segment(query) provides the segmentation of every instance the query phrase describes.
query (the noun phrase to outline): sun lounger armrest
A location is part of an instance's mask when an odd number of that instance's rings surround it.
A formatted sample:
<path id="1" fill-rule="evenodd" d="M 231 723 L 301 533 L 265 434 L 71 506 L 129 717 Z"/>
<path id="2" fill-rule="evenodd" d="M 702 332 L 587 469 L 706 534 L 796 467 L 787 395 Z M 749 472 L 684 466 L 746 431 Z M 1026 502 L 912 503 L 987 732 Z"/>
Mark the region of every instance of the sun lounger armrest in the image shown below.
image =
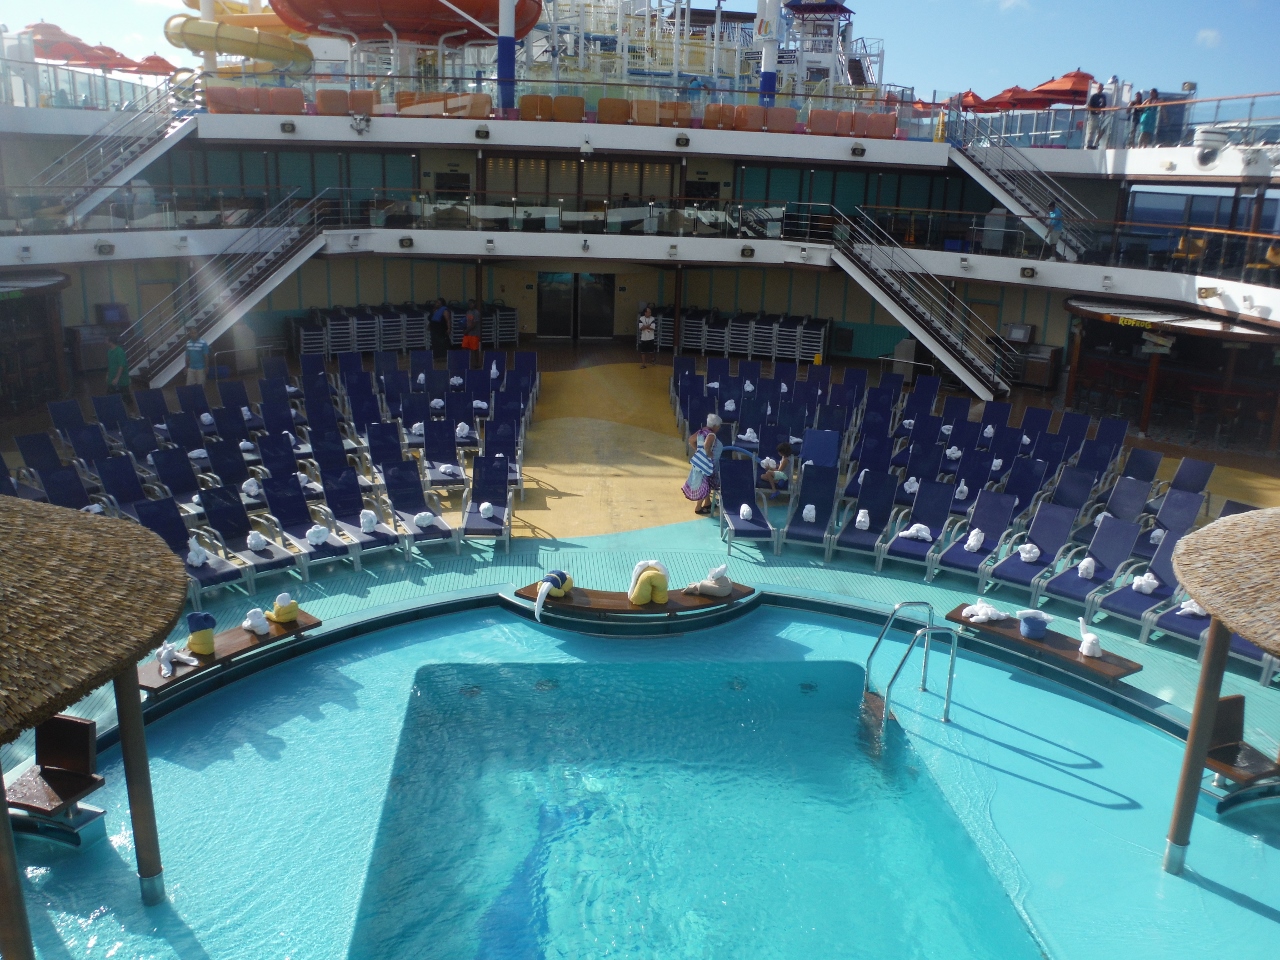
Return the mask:
<path id="1" fill-rule="evenodd" d="M 92 504 L 97 504 L 103 507 L 108 514 L 118 517 L 120 516 L 120 508 L 116 499 L 110 494 L 103 493 L 101 494 L 91 494 L 89 498 Z"/>
<path id="2" fill-rule="evenodd" d="M 247 467 L 251 477 L 260 481 L 264 479 L 270 478 L 270 472 L 266 467 L 255 465 Z"/>
<path id="3" fill-rule="evenodd" d="M 441 502 L 438 494 L 434 491 L 427 491 L 425 499 L 428 506 L 439 516 L 443 512 Z"/>
<path id="4" fill-rule="evenodd" d="M 1069 544 L 1059 550 L 1051 566 L 1056 568 L 1057 564 L 1062 560 L 1062 570 L 1070 568 L 1075 563 L 1077 558 L 1087 554 L 1088 549 L 1088 545 L 1079 545 L 1073 546 Z"/>
<path id="5" fill-rule="evenodd" d="M 1170 488 L 1171 480 L 1162 480 L 1156 482 L 1151 493 L 1150 499 L 1155 499 L 1162 495 Z"/>
<path id="6" fill-rule="evenodd" d="M 1118 584 L 1122 584 L 1135 577 L 1139 570 L 1145 570 L 1148 566 L 1147 560 L 1128 560 L 1121 564 L 1117 569 L 1114 578 L 1114 582 Z"/>
<path id="7" fill-rule="evenodd" d="M 197 473 L 197 479 L 198 483 L 202 489 L 211 489 L 215 487 L 223 486 L 221 479 L 215 474 L 208 472 Z"/>
<path id="8" fill-rule="evenodd" d="M 947 520 L 938 539 L 939 544 L 947 540 L 948 534 L 954 540 L 962 529 L 967 529 L 969 520 L 965 517 L 952 517 Z"/>
<path id="9" fill-rule="evenodd" d="M 336 519 L 327 504 L 317 503 L 312 503 L 308 505 L 313 520 L 322 525 L 329 527 L 330 530 L 336 532 L 337 526 Z"/>
<path id="10" fill-rule="evenodd" d="M 278 519 L 273 515 L 264 513 L 255 515 L 249 517 L 251 528 L 261 533 L 269 539 L 273 540 L 283 547 L 285 543 L 284 535 Z"/>
<path id="11" fill-rule="evenodd" d="M 189 530 L 190 534 L 196 538 L 199 544 L 209 552 L 224 559 L 229 559 L 230 555 L 221 541 L 221 537 L 206 527 L 196 527 Z"/>

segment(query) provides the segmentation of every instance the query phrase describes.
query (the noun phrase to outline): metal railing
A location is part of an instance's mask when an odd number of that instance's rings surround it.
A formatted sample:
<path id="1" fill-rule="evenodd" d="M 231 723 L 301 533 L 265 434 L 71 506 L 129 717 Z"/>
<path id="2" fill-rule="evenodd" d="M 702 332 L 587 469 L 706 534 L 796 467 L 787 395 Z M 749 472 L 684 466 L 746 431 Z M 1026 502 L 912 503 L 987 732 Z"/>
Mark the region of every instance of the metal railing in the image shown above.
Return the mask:
<path id="1" fill-rule="evenodd" d="M 947 352 L 994 393 L 1008 392 L 1007 371 L 1013 369 L 1018 357 L 993 328 L 860 209 L 851 218 L 830 205 L 789 204 L 783 227 L 783 238 L 833 244 L 836 249 L 865 271 L 881 291 L 931 333 L 941 349 Z"/>
<path id="2" fill-rule="evenodd" d="M 883 698 L 884 702 L 881 723 L 881 739 L 883 743 L 889 719 L 892 689 L 920 638 L 924 637 L 924 661 L 920 690 L 927 690 L 927 681 L 929 638 L 936 633 L 948 634 L 951 639 L 951 653 L 942 722 L 950 722 L 949 715 L 958 642 L 956 631 L 950 627 L 928 626 L 916 631 L 886 686 Z"/>
<path id="3" fill-rule="evenodd" d="M 137 103 L 146 97 L 153 85 L 147 83 L 110 76 L 98 70 L 72 68 L 48 63 L 0 58 L 0 105 L 21 107 L 71 109 L 98 111 L 135 109 Z"/>
<path id="4" fill-rule="evenodd" d="M 873 644 L 866 661 L 864 680 L 863 696 L 870 692 L 871 680 L 871 664 L 878 650 L 901 610 L 910 607 L 924 607 L 928 612 L 927 628 L 933 628 L 935 621 L 935 615 L 931 603 L 924 601 L 903 601 L 895 605 Z"/>

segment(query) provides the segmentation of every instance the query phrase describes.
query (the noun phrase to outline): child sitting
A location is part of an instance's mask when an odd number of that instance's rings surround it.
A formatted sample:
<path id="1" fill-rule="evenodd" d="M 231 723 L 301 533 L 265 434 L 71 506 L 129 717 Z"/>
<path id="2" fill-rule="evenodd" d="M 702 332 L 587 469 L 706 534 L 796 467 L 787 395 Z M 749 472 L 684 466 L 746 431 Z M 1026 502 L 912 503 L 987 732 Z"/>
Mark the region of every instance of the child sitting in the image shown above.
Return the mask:
<path id="1" fill-rule="evenodd" d="M 784 442 L 777 446 L 778 459 L 766 458 L 761 461 L 763 469 L 761 479 L 770 489 L 770 499 L 774 498 L 780 490 L 786 490 L 790 473 L 792 450 L 790 443 Z"/>

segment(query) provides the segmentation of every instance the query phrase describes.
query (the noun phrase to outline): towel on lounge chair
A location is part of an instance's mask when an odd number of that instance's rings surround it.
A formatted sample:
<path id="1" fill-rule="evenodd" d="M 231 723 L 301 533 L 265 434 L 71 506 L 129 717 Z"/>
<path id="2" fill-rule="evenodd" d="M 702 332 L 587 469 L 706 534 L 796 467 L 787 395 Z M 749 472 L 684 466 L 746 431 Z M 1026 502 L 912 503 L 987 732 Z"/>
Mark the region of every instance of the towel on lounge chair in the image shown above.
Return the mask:
<path id="1" fill-rule="evenodd" d="M 1082 578 L 1088 580 L 1092 580 L 1096 571 L 1096 561 L 1091 557 L 1086 557 L 1077 564 L 1077 574 Z"/>
<path id="2" fill-rule="evenodd" d="M 905 493 L 913 495 L 919 491 L 919 481 L 914 477 L 909 477 L 903 485 L 903 490 Z"/>
<path id="3" fill-rule="evenodd" d="M 423 372 L 418 374 L 416 381 L 418 385 L 425 385 L 426 381 L 425 372 Z"/>
<path id="4" fill-rule="evenodd" d="M 1156 588 L 1160 585 L 1158 578 L 1153 574 L 1148 571 L 1137 577 L 1132 581 L 1131 586 L 1134 591 L 1147 595 L 1151 595 Z"/>
<path id="5" fill-rule="evenodd" d="M 438 465 L 437 470 L 442 474 L 459 478 L 463 478 L 463 471 L 459 465 L 451 463 L 446 463 Z"/>
<path id="6" fill-rule="evenodd" d="M 868 510 L 864 509 L 859 509 L 855 519 L 855 529 L 865 531 L 869 529 L 870 521 L 870 515 Z"/>
<path id="7" fill-rule="evenodd" d="M 724 404 L 724 410 L 727 412 L 736 412 L 736 402 L 732 399 L 727 399 Z"/>
<path id="8" fill-rule="evenodd" d="M 493 361 L 491 366 L 490 375 L 490 379 L 499 379 L 501 375 L 498 369 L 496 361 Z"/>
<path id="9" fill-rule="evenodd" d="M 772 458 L 767 457 L 760 460 L 760 467 L 765 470 L 776 470 L 778 467 L 778 462 Z"/>
<path id="10" fill-rule="evenodd" d="M 789 441 L 793 446 L 802 444 L 803 440 L 802 438 L 793 436 L 789 436 Z"/>
<path id="11" fill-rule="evenodd" d="M 743 389 L 744 393 L 750 393 L 755 391 L 755 388 L 752 382 L 748 380 L 746 380 L 743 385 Z"/>
<path id="12" fill-rule="evenodd" d="M 1100 527 L 1105 517 L 1112 517 L 1113 515 L 1107 511 L 1103 510 L 1094 518 L 1093 525 L 1096 527 Z"/>
<path id="13" fill-rule="evenodd" d="M 969 490 L 964 480 L 962 479 L 957 486 L 954 494 L 955 498 L 962 501 L 968 498 Z"/>
<path id="14" fill-rule="evenodd" d="M 953 426 L 949 424 L 945 424 L 940 429 L 940 434 L 943 436 L 949 436 L 952 432 Z"/>
<path id="15" fill-rule="evenodd" d="M 812 523 L 816 522 L 816 505 L 812 504 L 808 504 L 803 508 L 802 515 L 803 522 Z"/>
<path id="16" fill-rule="evenodd" d="M 309 544 L 316 546 L 326 543 L 330 535 L 329 529 L 321 525 L 317 524 L 309 528 L 306 533 L 306 538 Z"/>
<path id="17" fill-rule="evenodd" d="M 785 382 L 780 385 L 780 393 L 785 394 L 789 392 L 787 384 Z"/>
<path id="18" fill-rule="evenodd" d="M 985 535 L 983 531 L 979 529 L 973 529 L 969 533 L 966 539 L 963 549 L 968 552 L 977 552 L 981 550 L 985 539 Z"/>
<path id="19" fill-rule="evenodd" d="M 714 381 L 706 384 L 706 389 L 719 389 L 720 385 L 718 381 Z"/>
<path id="20" fill-rule="evenodd" d="M 262 488 L 260 482 L 256 479 L 251 477 L 245 481 L 241 486 L 241 491 L 248 496 L 255 498 L 259 497 L 262 493 Z"/>
<path id="21" fill-rule="evenodd" d="M 492 503 L 488 501 L 483 501 L 479 507 L 479 515 L 486 519 L 492 518 L 494 514 L 494 507 Z"/>
<path id="22" fill-rule="evenodd" d="M 458 376 L 452 376 L 449 381 L 450 386 L 453 387 L 462 386 L 464 382 L 463 378 Z"/>
<path id="23" fill-rule="evenodd" d="M 993 472 L 1001 470 L 1003 465 L 1003 460 L 999 458 L 992 460 L 992 470 Z"/>
<path id="24" fill-rule="evenodd" d="M 377 525 L 377 515 L 371 509 L 362 509 L 359 515 L 359 520 L 361 531 L 367 534 L 373 532 Z"/>
<path id="25" fill-rule="evenodd" d="M 1162 543 L 1167 533 L 1165 529 L 1157 527 L 1158 528 L 1153 529 L 1149 537 L 1149 542 L 1154 545 L 1158 545 Z"/>
<path id="26" fill-rule="evenodd" d="M 186 560 L 187 564 L 193 567 L 199 567 L 208 563 L 209 559 L 208 551 L 200 545 L 197 537 L 193 535 L 189 538 L 188 542 L 189 552 Z"/>
<path id="27" fill-rule="evenodd" d="M 246 539 L 246 546 L 252 552 L 257 552 L 266 549 L 268 542 L 267 538 L 260 532 L 255 530 L 250 532 Z"/>
<path id="28" fill-rule="evenodd" d="M 93 503 L 79 509 L 83 512 L 91 514 L 101 514 L 105 511 L 101 504 Z"/>
<path id="29" fill-rule="evenodd" d="M 860 486 L 864 482 L 866 474 L 868 473 L 869 468 L 865 468 L 858 474 L 857 481 Z"/>
<path id="30" fill-rule="evenodd" d="M 196 658 L 183 651 L 180 651 L 171 641 L 164 641 L 157 652 L 157 660 L 160 665 L 161 676 L 167 678 L 173 674 L 173 661 L 193 666 L 198 666 L 199 662 Z"/>
<path id="31" fill-rule="evenodd" d="M 425 529 L 433 525 L 435 519 L 434 515 L 427 511 L 423 511 L 416 514 L 413 518 L 414 525 L 421 529 Z"/>
<path id="32" fill-rule="evenodd" d="M 957 446 L 954 445 L 946 449 L 945 454 L 946 458 L 950 460 L 959 460 L 963 454 L 963 450 Z"/>
<path id="33" fill-rule="evenodd" d="M 932 542 L 933 538 L 928 526 L 921 523 L 916 523 L 898 533 L 898 537 L 917 540 L 928 542 Z"/>
<path id="34" fill-rule="evenodd" d="M 473 400 L 473 409 L 482 410 L 488 410 L 489 405 L 488 402 L 476 399 L 478 400 Z"/>
<path id="35" fill-rule="evenodd" d="M 188 457 L 193 460 L 208 459 L 207 451 L 203 448 L 200 448 L 188 452 Z"/>
<path id="36" fill-rule="evenodd" d="M 901 422 L 901 426 L 908 430 L 913 430 L 915 423 L 914 419 L 905 419 Z"/>
<path id="37" fill-rule="evenodd" d="M 241 441 L 239 444 L 239 449 L 243 452 L 252 452 L 254 449 L 254 444 L 248 441 Z"/>
<path id="38" fill-rule="evenodd" d="M 411 428 L 412 434 L 416 436 L 423 436 L 425 431 L 425 425 L 421 420 L 413 424 Z"/>
<path id="39" fill-rule="evenodd" d="M 291 432 L 286 430 L 281 433 L 289 443 L 291 447 L 295 449 L 301 445 L 296 435 Z"/>
<path id="40" fill-rule="evenodd" d="M 758 437 L 755 430 L 752 428 L 748 428 L 744 434 L 739 434 L 738 439 L 746 442 L 753 443 L 758 442 Z"/>
<path id="41" fill-rule="evenodd" d="M 1016 548 L 1022 561 L 1028 563 L 1035 563 L 1040 558 L 1040 548 L 1036 545 L 1032 543 L 1025 543 Z"/>
<path id="42" fill-rule="evenodd" d="M 1008 615 L 999 610 L 988 602 L 979 599 L 975 604 L 965 607 L 961 615 L 965 619 L 975 623 L 981 623 L 1006 619 Z"/>
<path id="43" fill-rule="evenodd" d="M 455 428 L 455 436 L 459 439 L 465 439 L 470 436 L 471 430 L 470 426 L 465 423 L 460 421 Z"/>
<path id="44" fill-rule="evenodd" d="M 212 415 L 208 411 L 200 414 L 199 420 L 203 426 L 213 426 L 215 421 Z"/>
<path id="45" fill-rule="evenodd" d="M 300 484 L 305 488 L 311 481 L 310 476 L 304 472 L 299 471 L 296 476 Z"/>
<path id="46" fill-rule="evenodd" d="M 249 407 L 245 406 L 241 407 L 242 418 L 245 420 L 250 420 L 254 417 Z"/>
<path id="47" fill-rule="evenodd" d="M 1031 438 L 1025 434 L 1021 438 L 1020 444 L 1024 446 L 1030 445 L 1032 442 Z"/>
<path id="48" fill-rule="evenodd" d="M 995 429 L 992 424 L 988 424 L 984 429 L 982 434 L 984 439 L 990 439 L 994 437 L 995 433 Z"/>
<path id="49" fill-rule="evenodd" d="M 242 623 L 242 628 L 257 635 L 267 635 L 270 631 L 270 624 L 267 619 L 264 612 L 261 608 L 252 608 L 248 613 L 245 620 Z"/>
<path id="50" fill-rule="evenodd" d="M 1207 615 L 1207 611 L 1194 599 L 1189 599 L 1182 602 L 1179 608 L 1175 613 L 1183 616 L 1197 616 L 1202 617 Z"/>
<path id="51" fill-rule="evenodd" d="M 750 521 L 753 517 L 753 512 L 751 506 L 745 503 L 740 506 L 739 516 L 743 521 Z"/>
<path id="52" fill-rule="evenodd" d="M 429 407 L 433 410 L 439 410 L 444 409 L 445 405 L 444 399 L 436 398 L 430 401 Z"/>

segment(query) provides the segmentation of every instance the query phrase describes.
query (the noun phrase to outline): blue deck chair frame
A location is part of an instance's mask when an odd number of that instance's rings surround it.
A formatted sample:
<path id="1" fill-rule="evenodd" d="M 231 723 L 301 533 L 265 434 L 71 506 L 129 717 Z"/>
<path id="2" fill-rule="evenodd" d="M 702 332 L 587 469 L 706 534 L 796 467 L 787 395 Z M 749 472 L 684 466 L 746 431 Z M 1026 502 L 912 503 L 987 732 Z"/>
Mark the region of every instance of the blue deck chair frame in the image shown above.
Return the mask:
<path id="1" fill-rule="evenodd" d="M 801 467 L 798 484 L 790 503 L 787 519 L 775 540 L 774 551 L 780 553 L 784 542 L 796 543 L 824 549 L 836 513 L 839 472 L 837 467 L 810 465 Z M 814 507 L 814 521 L 804 520 L 804 510 L 811 503 Z"/>
<path id="2" fill-rule="evenodd" d="M 720 534 L 731 554 L 734 541 L 747 540 L 768 543 L 772 548 L 777 532 L 768 519 L 767 504 L 762 491 L 756 489 L 755 480 L 758 471 L 755 459 L 722 457 L 719 462 L 720 482 L 719 498 Z M 740 514 L 743 505 L 749 506 L 752 511 L 751 519 L 743 519 Z"/>
<path id="3" fill-rule="evenodd" d="M 931 582 L 940 571 L 981 578 L 981 569 L 990 558 L 997 557 L 1015 533 L 1011 525 L 1015 498 L 1011 495 L 983 489 L 978 495 L 967 517 L 963 518 L 952 530 L 953 540 L 944 549 L 931 555 L 932 564 L 926 570 L 926 582 Z M 975 530 L 983 531 L 982 545 L 975 551 L 965 550 L 967 538 Z"/>
<path id="4" fill-rule="evenodd" d="M 921 483 L 911 507 L 894 526 L 892 533 L 881 545 L 876 556 L 876 571 L 880 571 L 885 560 L 889 560 L 922 565 L 928 570 L 939 553 L 945 548 L 950 531 L 959 523 L 959 518 L 953 518 L 949 509 L 954 498 L 954 485 L 948 482 L 927 481 Z M 898 535 L 915 524 L 922 524 L 928 527 L 933 539 L 928 542 Z"/>
<path id="5" fill-rule="evenodd" d="M 1008 540 L 1004 558 L 994 555 L 982 563 L 979 572 L 979 589 L 984 593 L 992 586 L 1006 585 L 1021 588 L 1038 595 L 1039 585 L 1056 571 L 1056 563 L 1071 549 L 1070 534 L 1075 516 L 1071 508 L 1043 502 L 1037 509 L 1027 530 L 1017 533 Z M 1041 552 L 1035 561 L 1023 561 L 1017 550 L 1023 544 L 1034 544 Z"/>
<path id="6" fill-rule="evenodd" d="M 137 509 L 139 522 L 160 536 L 174 553 L 182 559 L 188 582 L 188 599 L 194 609 L 200 611 L 203 594 L 222 587 L 247 586 L 252 575 L 244 564 L 232 558 L 216 539 L 209 537 L 203 530 L 187 528 L 177 504 L 170 498 L 138 502 Z M 197 568 L 186 562 L 189 551 L 189 539 L 193 535 L 209 554 L 208 562 Z"/>
<path id="7" fill-rule="evenodd" d="M 414 461 L 403 461 L 399 463 L 388 462 L 383 465 L 384 487 L 384 500 L 383 509 L 385 521 L 399 536 L 406 560 L 411 560 L 414 546 L 451 545 L 456 553 L 460 550 L 461 540 L 443 518 L 439 497 L 433 492 L 424 490 L 420 469 Z M 424 513 L 432 513 L 431 522 L 420 527 L 414 519 Z"/>

